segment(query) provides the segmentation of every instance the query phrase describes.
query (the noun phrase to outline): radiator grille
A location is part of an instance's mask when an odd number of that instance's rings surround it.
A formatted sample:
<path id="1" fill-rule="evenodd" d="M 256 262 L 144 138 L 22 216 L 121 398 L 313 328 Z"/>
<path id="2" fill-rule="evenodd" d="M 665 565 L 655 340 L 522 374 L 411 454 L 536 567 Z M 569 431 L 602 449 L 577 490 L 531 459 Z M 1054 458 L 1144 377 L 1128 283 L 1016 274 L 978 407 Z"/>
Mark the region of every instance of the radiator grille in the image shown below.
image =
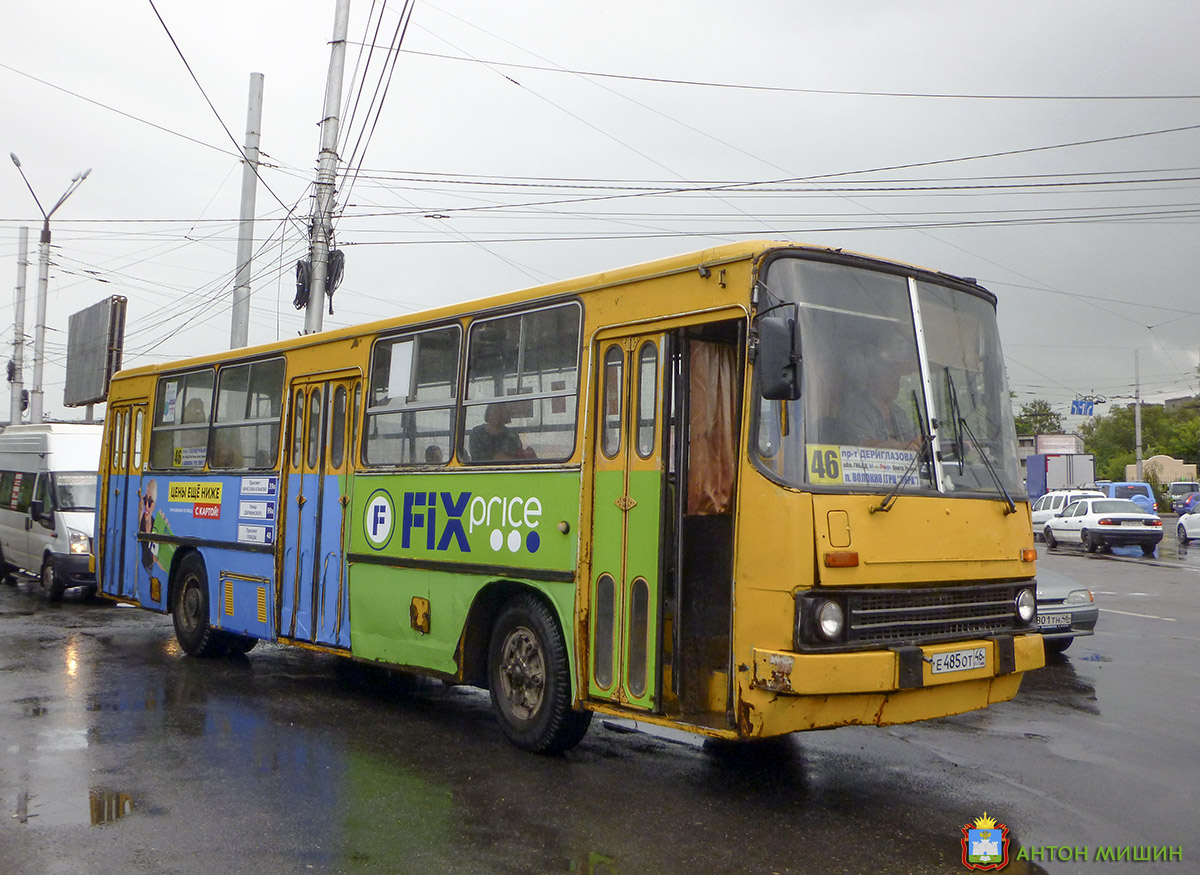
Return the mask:
<path id="1" fill-rule="evenodd" d="M 797 610 L 812 610 L 812 605 L 827 598 L 841 602 L 846 618 L 846 629 L 843 639 L 835 643 L 819 642 L 809 634 L 798 635 L 797 647 L 804 650 L 891 647 L 926 642 L 960 640 L 1029 631 L 1030 627 L 1020 624 L 1014 612 L 1014 602 L 1019 590 L 1029 587 L 1030 582 L 1011 582 L 1002 584 L 969 585 L 952 587 L 824 591 L 804 593 L 798 597 Z"/>

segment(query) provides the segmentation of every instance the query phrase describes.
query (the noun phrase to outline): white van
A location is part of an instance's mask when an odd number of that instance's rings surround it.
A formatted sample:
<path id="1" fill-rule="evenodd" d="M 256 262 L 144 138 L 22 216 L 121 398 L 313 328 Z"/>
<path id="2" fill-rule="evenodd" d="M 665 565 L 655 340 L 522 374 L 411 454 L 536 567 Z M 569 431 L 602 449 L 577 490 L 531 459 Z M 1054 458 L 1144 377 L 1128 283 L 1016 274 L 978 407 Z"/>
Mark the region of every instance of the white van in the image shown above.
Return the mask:
<path id="1" fill-rule="evenodd" d="M 100 424 L 69 423 L 9 426 L 0 433 L 0 574 L 7 582 L 15 582 L 14 574 L 22 571 L 39 578 L 50 600 L 59 601 L 68 587 L 87 586 L 94 592 L 97 583 L 90 567 L 96 503 L 97 476 L 103 428 Z"/>

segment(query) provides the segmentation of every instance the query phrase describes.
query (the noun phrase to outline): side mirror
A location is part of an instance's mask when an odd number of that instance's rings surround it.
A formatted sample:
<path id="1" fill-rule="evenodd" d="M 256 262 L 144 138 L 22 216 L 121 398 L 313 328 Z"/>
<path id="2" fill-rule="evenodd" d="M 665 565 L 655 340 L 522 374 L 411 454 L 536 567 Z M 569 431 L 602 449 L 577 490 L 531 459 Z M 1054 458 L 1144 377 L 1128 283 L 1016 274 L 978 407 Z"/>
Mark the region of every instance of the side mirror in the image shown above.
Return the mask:
<path id="1" fill-rule="evenodd" d="M 761 395 L 766 400 L 792 401 L 799 399 L 801 382 L 801 357 L 795 319 L 776 316 L 764 316 L 758 320 L 758 346 L 756 364 Z"/>
<path id="2" fill-rule="evenodd" d="M 32 499 L 30 507 L 30 514 L 32 519 L 51 525 L 53 525 L 53 514 L 46 511 L 44 503 L 41 499 Z"/>

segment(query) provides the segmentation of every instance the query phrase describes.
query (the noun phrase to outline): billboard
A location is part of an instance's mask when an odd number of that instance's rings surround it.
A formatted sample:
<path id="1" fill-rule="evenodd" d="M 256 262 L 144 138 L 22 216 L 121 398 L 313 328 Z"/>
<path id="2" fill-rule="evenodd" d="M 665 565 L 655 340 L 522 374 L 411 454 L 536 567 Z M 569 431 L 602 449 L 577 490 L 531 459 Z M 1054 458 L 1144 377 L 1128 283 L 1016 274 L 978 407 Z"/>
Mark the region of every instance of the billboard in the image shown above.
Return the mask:
<path id="1" fill-rule="evenodd" d="M 113 296 L 69 316 L 68 332 L 66 378 L 64 392 L 64 406 L 78 406 L 106 401 L 110 379 L 121 366 L 125 323 L 126 297 Z"/>

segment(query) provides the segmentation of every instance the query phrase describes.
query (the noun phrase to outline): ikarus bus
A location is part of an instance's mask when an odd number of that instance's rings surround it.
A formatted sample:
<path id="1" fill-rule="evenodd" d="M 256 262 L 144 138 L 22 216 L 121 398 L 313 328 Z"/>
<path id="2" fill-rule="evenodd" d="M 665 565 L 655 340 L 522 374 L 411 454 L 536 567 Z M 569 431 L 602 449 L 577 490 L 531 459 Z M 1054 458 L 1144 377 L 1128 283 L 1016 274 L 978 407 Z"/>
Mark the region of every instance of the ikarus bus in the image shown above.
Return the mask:
<path id="1" fill-rule="evenodd" d="M 581 741 L 595 712 L 727 739 L 752 739 L 838 725 L 904 723 L 969 711 L 1013 698 L 1024 672 L 1044 664 L 1035 613 L 1035 556 L 997 330 L 995 297 L 971 280 L 836 250 L 783 243 L 736 244 L 492 298 L 260 346 L 121 372 L 111 383 L 102 466 L 97 563 L 104 596 L 172 615 L 181 648 L 195 658 L 249 651 L 261 639 L 488 689 L 501 727 L 514 744 L 533 751 L 562 751 Z"/>

